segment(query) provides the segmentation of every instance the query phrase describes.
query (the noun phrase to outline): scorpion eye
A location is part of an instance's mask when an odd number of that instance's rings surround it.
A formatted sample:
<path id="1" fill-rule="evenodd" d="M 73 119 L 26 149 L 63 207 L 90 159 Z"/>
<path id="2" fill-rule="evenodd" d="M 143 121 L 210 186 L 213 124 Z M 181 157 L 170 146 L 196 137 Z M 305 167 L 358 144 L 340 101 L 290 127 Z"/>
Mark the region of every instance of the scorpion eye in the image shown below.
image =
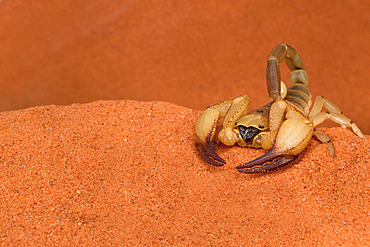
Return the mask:
<path id="1" fill-rule="evenodd" d="M 247 142 L 254 138 L 257 134 L 261 132 L 258 128 L 252 127 L 248 127 L 240 125 L 239 127 L 239 131 L 243 139 Z"/>

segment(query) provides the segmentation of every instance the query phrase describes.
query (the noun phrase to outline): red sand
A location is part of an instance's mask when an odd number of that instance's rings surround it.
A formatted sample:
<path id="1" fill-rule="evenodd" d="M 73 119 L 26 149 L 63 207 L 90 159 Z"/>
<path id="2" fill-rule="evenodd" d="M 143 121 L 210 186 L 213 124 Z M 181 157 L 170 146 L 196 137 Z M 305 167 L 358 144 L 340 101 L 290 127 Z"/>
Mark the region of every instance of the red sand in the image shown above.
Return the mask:
<path id="1" fill-rule="evenodd" d="M 370 50 L 369 15 L 370 6 L 366 0 L 320 1 L 173 1 L 123 0 L 103 1 L 64 0 L 46 1 L 0 0 L 0 111 L 10 111 L 40 105 L 50 105 L 16 111 L 0 113 L 1 128 L 0 183 L 0 246 L 81 245 L 240 246 L 362 246 L 369 245 L 369 135 L 362 140 L 349 131 L 339 128 L 322 129 L 333 138 L 338 158 L 334 160 L 329 155 L 326 147 L 314 139 L 296 162 L 275 172 L 250 176 L 238 173 L 234 167 L 259 156 L 265 151 L 232 147 L 218 150 L 228 163 L 223 168 L 216 168 L 201 162 L 194 148 L 194 123 L 201 112 L 189 109 L 203 110 L 207 105 L 246 93 L 253 100 L 249 109 L 254 109 L 266 102 L 265 67 L 268 53 L 279 43 L 287 43 L 296 48 L 303 58 L 310 81 L 312 96 L 323 95 L 335 102 L 347 116 L 356 122 L 365 134 L 370 134 L 369 59 Z M 85 103 L 102 99 L 134 99 L 139 101 L 100 101 L 85 105 L 78 104 L 58 107 L 49 104 Z M 282 77 L 287 82 L 288 70 L 282 65 Z M 149 102 L 141 101 L 164 101 L 176 104 Z"/>
<path id="2" fill-rule="evenodd" d="M 277 171 L 260 175 L 245 175 L 236 171 L 235 166 L 260 156 L 264 151 L 237 147 L 227 148 L 223 147 L 218 151 L 228 164 L 220 168 L 213 167 L 203 162 L 196 153 L 194 142 L 194 124 L 200 112 L 162 102 L 110 101 L 100 101 L 89 104 L 76 104 L 69 106 L 43 106 L 0 114 L 1 163 L 0 224 L 0 240 L 3 246 L 16 245 L 95 245 L 228 246 L 296 246 L 364 246 L 369 244 L 369 182 L 370 137 L 360 138 L 349 131 L 341 128 L 321 129 L 332 137 L 337 154 L 337 159 L 331 158 L 325 145 L 313 140 L 296 161 Z"/>

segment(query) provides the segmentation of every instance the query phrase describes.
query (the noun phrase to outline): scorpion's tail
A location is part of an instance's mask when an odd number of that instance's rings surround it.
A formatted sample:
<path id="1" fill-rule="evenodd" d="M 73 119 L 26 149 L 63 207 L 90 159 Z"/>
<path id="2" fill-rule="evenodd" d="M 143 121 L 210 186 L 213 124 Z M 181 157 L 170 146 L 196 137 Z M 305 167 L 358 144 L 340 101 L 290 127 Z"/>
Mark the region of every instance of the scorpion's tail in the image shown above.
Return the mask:
<path id="1" fill-rule="evenodd" d="M 292 47 L 286 44 L 281 44 L 272 51 L 268 57 L 266 77 L 267 82 L 267 86 L 269 94 L 272 99 L 276 99 L 281 97 L 280 92 L 281 94 L 281 79 L 280 74 L 279 63 L 282 63 L 284 60 L 291 71 L 290 81 L 290 85 L 287 91 L 287 95 L 285 100 L 295 108 L 307 116 L 311 105 L 311 95 L 307 89 L 308 85 L 308 77 L 306 72 L 304 69 L 305 67 L 301 58 L 297 51 Z"/>

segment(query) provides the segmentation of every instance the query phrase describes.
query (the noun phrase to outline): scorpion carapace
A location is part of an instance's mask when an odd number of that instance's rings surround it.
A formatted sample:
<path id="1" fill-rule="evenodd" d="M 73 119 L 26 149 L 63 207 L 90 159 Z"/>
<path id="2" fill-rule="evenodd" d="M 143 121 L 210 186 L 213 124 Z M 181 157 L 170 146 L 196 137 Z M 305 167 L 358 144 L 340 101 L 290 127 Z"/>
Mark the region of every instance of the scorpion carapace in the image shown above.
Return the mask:
<path id="1" fill-rule="evenodd" d="M 198 119 L 196 125 L 196 145 L 202 158 L 211 165 L 220 166 L 226 164 L 225 160 L 218 156 L 214 150 L 214 143 L 221 142 L 226 145 L 238 144 L 239 146 L 269 149 L 269 151 L 260 157 L 245 164 L 237 166 L 237 170 L 243 173 L 259 173 L 275 169 L 292 161 L 304 150 L 314 135 L 322 142 L 327 144 L 331 156 L 335 158 L 334 148 L 329 136 L 315 127 L 324 121 L 330 119 L 345 128 L 352 128 L 353 132 L 363 138 L 362 133 L 355 123 L 343 115 L 340 109 L 332 102 L 321 96 L 317 97 L 310 113 L 311 101 L 311 95 L 308 89 L 308 77 L 301 57 L 293 47 L 285 44 L 279 44 L 269 55 L 267 61 L 266 79 L 268 91 L 270 98 L 266 104 L 257 110 L 247 112 L 247 108 L 250 102 L 247 95 L 234 98 L 209 106 Z M 281 81 L 279 64 L 285 61 L 291 72 L 289 89 Z M 323 106 L 327 111 L 322 111 Z"/>

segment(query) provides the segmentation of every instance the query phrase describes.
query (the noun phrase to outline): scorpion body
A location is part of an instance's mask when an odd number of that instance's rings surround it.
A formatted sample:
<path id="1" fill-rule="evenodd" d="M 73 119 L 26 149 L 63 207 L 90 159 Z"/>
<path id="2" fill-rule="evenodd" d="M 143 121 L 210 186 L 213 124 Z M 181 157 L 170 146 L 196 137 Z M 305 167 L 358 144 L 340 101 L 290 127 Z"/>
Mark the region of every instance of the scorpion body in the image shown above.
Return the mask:
<path id="1" fill-rule="evenodd" d="M 226 162 L 216 154 L 212 146 L 213 142 L 220 141 L 227 145 L 237 144 L 241 146 L 269 149 L 267 153 L 256 159 L 237 167 L 238 171 L 245 173 L 256 173 L 268 171 L 277 168 L 294 160 L 305 148 L 313 136 L 317 137 L 320 141 L 327 144 L 331 156 L 335 158 L 334 147 L 329 136 L 314 127 L 324 121 L 330 119 L 345 128 L 350 127 L 357 136 L 363 137 L 362 133 L 355 123 L 343 115 L 340 109 L 332 102 L 321 96 L 316 97 L 314 104 L 311 110 L 311 95 L 308 89 L 308 79 L 302 59 L 294 48 L 285 44 L 280 44 L 268 55 L 266 75 L 267 86 L 270 99 L 265 105 L 258 109 L 247 113 L 247 107 L 250 102 L 247 95 L 234 98 L 209 106 L 199 118 L 196 125 L 196 143 L 201 157 L 207 162 L 216 166 L 223 166 Z M 279 64 L 285 61 L 291 72 L 289 89 L 281 81 Z M 327 110 L 322 112 L 323 106 Z"/>

